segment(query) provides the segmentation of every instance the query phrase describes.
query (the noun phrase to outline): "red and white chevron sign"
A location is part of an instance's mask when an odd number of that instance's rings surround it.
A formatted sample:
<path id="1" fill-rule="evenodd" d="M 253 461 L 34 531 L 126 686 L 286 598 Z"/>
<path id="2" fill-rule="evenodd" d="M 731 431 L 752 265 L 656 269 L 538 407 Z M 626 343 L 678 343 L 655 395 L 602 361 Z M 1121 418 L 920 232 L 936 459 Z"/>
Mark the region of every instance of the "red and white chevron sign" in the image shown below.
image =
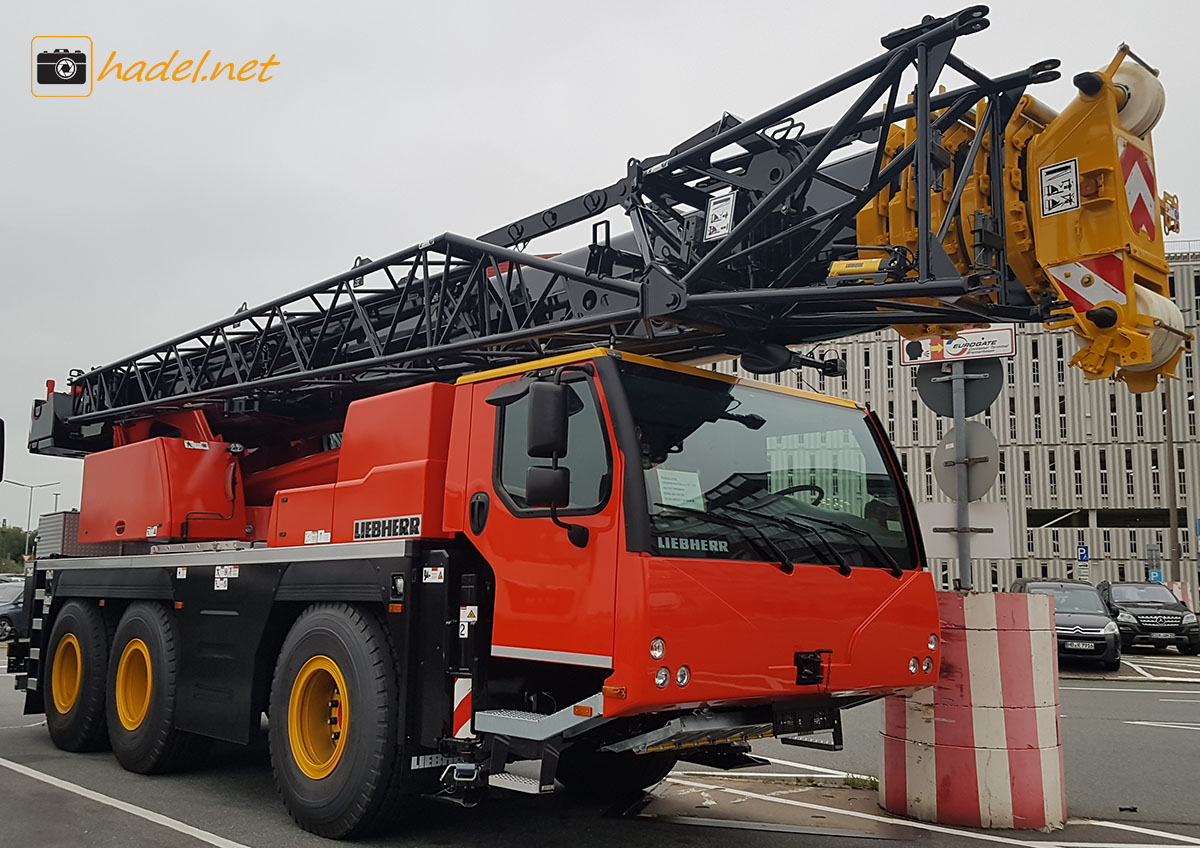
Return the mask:
<path id="1" fill-rule="evenodd" d="M 1125 305 L 1127 299 L 1123 256 L 1118 253 L 1051 267 L 1050 274 L 1062 290 L 1064 295 L 1072 304 L 1077 313 L 1084 313 L 1103 301 L 1111 301 Z"/>
<path id="2" fill-rule="evenodd" d="M 1123 138 L 1118 138 L 1119 156 L 1123 174 L 1127 203 L 1134 232 L 1145 232 L 1151 241 L 1156 240 L 1155 210 L 1156 206 L 1156 183 L 1152 162 L 1149 156 L 1137 146 L 1129 143 Z"/>

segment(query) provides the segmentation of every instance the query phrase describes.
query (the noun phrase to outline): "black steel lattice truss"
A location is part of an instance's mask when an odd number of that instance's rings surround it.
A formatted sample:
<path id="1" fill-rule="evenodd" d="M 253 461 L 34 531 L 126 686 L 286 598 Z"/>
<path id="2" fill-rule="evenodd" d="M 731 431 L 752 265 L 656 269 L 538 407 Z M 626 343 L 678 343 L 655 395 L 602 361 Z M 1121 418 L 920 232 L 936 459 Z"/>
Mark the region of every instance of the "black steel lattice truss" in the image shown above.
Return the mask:
<path id="1" fill-rule="evenodd" d="M 727 115 L 662 156 L 630 161 L 623 179 L 473 239 L 447 233 L 343 273 L 102 368 L 74 375 L 70 425 L 96 425 L 153 416 L 167 410 L 224 403 L 227 412 L 263 404 L 327 409 L 382 390 L 603 343 L 681 360 L 738 352 L 763 341 L 797 345 L 894 323 L 1045 320 L 1049 305 L 1032 303 L 1007 269 L 1002 216 L 985 222 L 972 269 L 964 276 L 940 247 L 986 133 L 1000 139 L 1026 85 L 1058 78 L 1056 59 L 995 79 L 976 70 L 951 53 L 958 37 L 986 29 L 987 7 L 978 6 L 887 35 L 881 55 L 747 121 Z M 854 217 L 863 206 L 914 162 L 920 208 L 916 276 L 894 282 L 827 279 L 830 261 L 854 255 Z M 929 192 L 948 172 L 939 134 L 985 101 L 985 120 L 964 165 L 954 167 L 953 205 L 938 233 L 931 228 Z M 592 245 L 559 258 L 543 258 L 528 250 L 530 240 L 594 218 Z M 838 120 L 824 129 L 805 131 L 804 111 L 858 86 L 865 86 Z M 709 202 L 735 191 L 731 229 L 720 238 L 703 238 Z M 890 125 L 915 116 L 917 140 L 884 165 L 884 146 Z M 994 210 L 1002 206 L 1002 144 L 992 144 L 990 166 Z M 620 207 L 633 231 L 610 239 L 604 212 Z M 946 93 L 932 94 L 947 66 L 968 82 Z M 916 305 L 897 298 L 934 298 L 937 305 Z M 915 68 L 915 88 L 903 87 Z"/>

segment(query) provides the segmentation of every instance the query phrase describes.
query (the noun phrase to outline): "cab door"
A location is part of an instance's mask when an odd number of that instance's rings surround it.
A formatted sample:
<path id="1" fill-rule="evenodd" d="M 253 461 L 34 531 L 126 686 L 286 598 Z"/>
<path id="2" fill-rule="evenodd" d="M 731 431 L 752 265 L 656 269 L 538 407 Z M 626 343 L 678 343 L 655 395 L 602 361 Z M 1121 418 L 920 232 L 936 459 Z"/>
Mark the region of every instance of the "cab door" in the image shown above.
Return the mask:
<path id="1" fill-rule="evenodd" d="M 486 401 L 502 382 L 490 381 L 474 385 L 466 494 L 474 520 L 465 531 L 493 569 L 496 582 L 492 656 L 611 669 L 616 568 L 619 541 L 619 457 L 602 392 L 594 376 L 576 371 L 568 384 L 579 402 L 572 401 L 566 453 L 558 462 L 570 472 L 570 505 L 557 511 L 560 521 L 588 528 L 588 539 L 582 547 L 571 543 L 566 529 L 553 523 L 549 509 L 530 507 L 525 500 L 526 471 L 533 465 L 549 466 L 551 460 L 531 458 L 527 452 L 527 432 L 531 402 L 529 395 L 499 407 Z M 486 520 L 480 525 L 481 502 L 486 501 Z"/>

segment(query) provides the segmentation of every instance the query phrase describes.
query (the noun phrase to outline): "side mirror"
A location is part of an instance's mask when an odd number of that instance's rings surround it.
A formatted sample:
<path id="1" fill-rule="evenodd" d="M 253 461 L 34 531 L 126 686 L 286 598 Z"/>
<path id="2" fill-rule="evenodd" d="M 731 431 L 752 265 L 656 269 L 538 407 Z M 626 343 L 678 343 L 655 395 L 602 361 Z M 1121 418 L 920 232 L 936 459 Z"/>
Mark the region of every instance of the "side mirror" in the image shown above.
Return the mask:
<path id="1" fill-rule="evenodd" d="M 568 432 L 568 399 L 572 389 L 563 383 L 540 382 L 531 384 L 528 389 L 529 401 L 527 440 L 527 452 L 530 457 L 539 458 L 563 457 L 567 454 Z"/>
<path id="2" fill-rule="evenodd" d="M 565 467 L 554 467 L 534 466 L 527 469 L 526 478 L 526 501 L 530 507 L 542 507 L 563 508 L 569 504 L 570 484 L 570 470 Z"/>

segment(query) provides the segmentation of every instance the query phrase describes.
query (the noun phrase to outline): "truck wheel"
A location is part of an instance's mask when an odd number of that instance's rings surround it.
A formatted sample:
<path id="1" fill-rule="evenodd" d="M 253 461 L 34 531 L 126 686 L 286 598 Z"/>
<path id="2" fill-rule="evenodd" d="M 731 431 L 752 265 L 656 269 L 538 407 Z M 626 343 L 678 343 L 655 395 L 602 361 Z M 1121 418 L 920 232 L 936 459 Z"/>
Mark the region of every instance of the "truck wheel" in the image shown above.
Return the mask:
<path id="1" fill-rule="evenodd" d="M 302 828 L 325 837 L 340 838 L 358 835 L 380 824 L 381 814 L 399 812 L 398 775 L 401 762 L 398 737 L 400 709 L 396 660 L 385 629 L 377 618 L 343 602 L 313 604 L 298 617 L 281 647 L 271 689 L 268 736 L 276 788 L 292 817 Z"/>
<path id="2" fill-rule="evenodd" d="M 629 752 L 611 753 L 576 747 L 564 752 L 558 764 L 557 778 L 570 792 L 603 800 L 614 800 L 634 794 L 650 787 L 664 779 L 679 759 L 674 754 L 656 753 L 637 755 Z"/>
<path id="3" fill-rule="evenodd" d="M 109 650 L 108 630 L 102 613 L 97 606 L 78 601 L 68 601 L 59 612 L 50 635 L 48 653 L 43 667 L 50 671 L 44 675 L 46 723 L 52 740 L 59 749 L 76 752 L 94 750 L 105 746 L 105 681 Z"/>
<path id="4" fill-rule="evenodd" d="M 118 624 L 110 655 L 107 682 L 107 721 L 109 738 L 116 758 L 126 770 L 144 774 L 173 771 L 202 759 L 211 740 L 180 731 L 175 727 L 178 653 L 174 619 L 161 604 L 136 601 L 128 608 Z"/>

